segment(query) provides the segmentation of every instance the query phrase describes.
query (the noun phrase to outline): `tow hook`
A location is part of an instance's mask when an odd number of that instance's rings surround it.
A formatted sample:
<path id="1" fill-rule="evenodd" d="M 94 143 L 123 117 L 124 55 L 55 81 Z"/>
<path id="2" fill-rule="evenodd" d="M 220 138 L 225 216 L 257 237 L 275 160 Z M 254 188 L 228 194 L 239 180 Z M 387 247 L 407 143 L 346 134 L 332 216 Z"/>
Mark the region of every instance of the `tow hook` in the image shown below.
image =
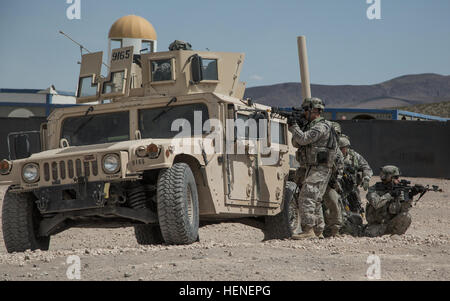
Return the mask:
<path id="1" fill-rule="evenodd" d="M 98 184 L 97 187 L 98 189 L 93 191 L 92 196 L 93 200 L 95 200 L 96 207 L 97 206 L 104 206 L 105 202 L 106 202 L 105 198 L 106 194 L 103 189 L 101 184 Z"/>

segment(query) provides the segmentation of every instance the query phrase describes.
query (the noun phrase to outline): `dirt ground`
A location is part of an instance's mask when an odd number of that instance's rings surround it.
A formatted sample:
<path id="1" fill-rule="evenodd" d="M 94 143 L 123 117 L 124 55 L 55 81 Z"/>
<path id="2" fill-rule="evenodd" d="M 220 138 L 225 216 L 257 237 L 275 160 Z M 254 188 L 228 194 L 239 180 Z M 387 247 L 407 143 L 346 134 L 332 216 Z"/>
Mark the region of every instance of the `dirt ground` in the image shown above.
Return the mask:
<path id="1" fill-rule="evenodd" d="M 79 255 L 81 280 L 265 280 L 367 280 L 366 272 L 371 264 L 367 262 L 369 255 L 374 254 L 380 258 L 381 280 L 450 280 L 450 249 L 449 245 L 450 231 L 450 206 L 449 202 L 450 188 L 450 180 L 412 178 L 412 183 L 435 184 L 443 188 L 443 193 L 429 192 L 411 211 L 413 222 L 406 234 L 401 236 L 387 236 L 376 238 L 355 238 L 349 236 L 319 240 L 313 239 L 302 241 L 284 240 L 262 241 L 263 235 L 260 230 L 237 223 L 227 223 L 205 226 L 200 229 L 200 242 L 186 246 L 140 246 L 135 242 L 133 228 L 115 229 L 71 229 L 52 237 L 49 252 L 40 251 L 15 254 L 7 254 L 1 234 L 0 241 L 0 280 L 68 280 L 66 272 L 75 262 L 67 262 L 69 255 Z M 6 188 L 0 186 L 0 204 Z M 375 177 L 372 184 L 379 178 Z"/>

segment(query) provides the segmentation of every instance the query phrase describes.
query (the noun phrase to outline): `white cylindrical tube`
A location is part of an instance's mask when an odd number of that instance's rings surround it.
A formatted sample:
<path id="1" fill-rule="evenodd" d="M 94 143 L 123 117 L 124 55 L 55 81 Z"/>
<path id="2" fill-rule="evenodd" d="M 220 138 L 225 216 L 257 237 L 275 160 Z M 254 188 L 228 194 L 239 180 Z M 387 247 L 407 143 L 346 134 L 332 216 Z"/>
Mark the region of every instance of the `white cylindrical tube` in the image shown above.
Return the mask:
<path id="1" fill-rule="evenodd" d="M 297 38 L 299 58 L 300 72 L 302 88 L 302 97 L 303 97 L 302 101 L 307 98 L 311 98 L 311 93 L 308 62 L 306 43 L 306 37 L 304 36 L 300 36 L 298 37 Z"/>

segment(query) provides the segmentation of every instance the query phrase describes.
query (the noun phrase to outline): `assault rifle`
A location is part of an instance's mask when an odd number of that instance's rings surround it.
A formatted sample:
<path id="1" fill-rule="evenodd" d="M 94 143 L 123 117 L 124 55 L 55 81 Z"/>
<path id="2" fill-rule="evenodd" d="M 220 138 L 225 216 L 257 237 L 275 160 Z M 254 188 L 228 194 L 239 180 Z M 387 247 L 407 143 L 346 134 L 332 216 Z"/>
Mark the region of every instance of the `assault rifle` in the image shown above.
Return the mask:
<path id="1" fill-rule="evenodd" d="M 354 174 L 354 168 L 350 167 L 351 166 L 346 166 L 344 169 L 342 178 L 341 183 L 341 184 L 343 191 L 347 192 L 348 191 L 352 191 L 356 185 L 356 184 L 352 175 Z"/>
<path id="2" fill-rule="evenodd" d="M 302 130 L 304 129 L 309 122 L 306 118 L 304 109 L 300 107 L 293 107 L 289 109 L 290 110 L 277 107 L 271 107 L 271 114 L 280 116 L 284 118 L 287 118 L 289 123 L 290 122 L 295 121 Z"/>
<path id="3" fill-rule="evenodd" d="M 420 184 L 416 184 L 411 187 L 411 182 L 403 179 L 397 184 L 384 184 L 381 182 L 377 182 L 375 188 L 376 190 L 389 192 L 393 197 L 398 197 L 402 191 L 409 196 L 411 200 L 415 195 L 420 194 L 419 198 L 415 201 L 414 205 L 429 191 L 440 192 L 444 191 L 436 185 L 431 185 L 433 186 L 427 185 L 425 186 Z"/>
<path id="4" fill-rule="evenodd" d="M 344 203 L 349 206 L 351 212 L 364 213 L 364 209 L 359 199 L 354 190 L 357 189 L 355 181 L 354 176 L 355 171 L 353 167 L 347 166 L 343 170 L 343 175 L 340 182 L 342 189 L 342 199 Z"/>

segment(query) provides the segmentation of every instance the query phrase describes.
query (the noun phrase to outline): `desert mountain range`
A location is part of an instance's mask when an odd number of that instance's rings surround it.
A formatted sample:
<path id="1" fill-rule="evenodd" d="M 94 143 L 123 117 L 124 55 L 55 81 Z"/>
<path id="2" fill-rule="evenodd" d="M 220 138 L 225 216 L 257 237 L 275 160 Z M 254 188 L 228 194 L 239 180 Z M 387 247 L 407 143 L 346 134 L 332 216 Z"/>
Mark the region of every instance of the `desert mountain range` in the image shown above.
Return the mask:
<path id="1" fill-rule="evenodd" d="M 327 107 L 356 108 L 389 108 L 410 106 L 414 105 L 450 101 L 450 75 L 446 76 L 437 74 L 419 74 L 415 75 L 407 75 L 395 78 L 378 84 L 368 85 L 323 85 L 311 84 L 312 95 L 321 98 L 325 103 Z M 284 83 L 275 85 L 246 88 L 245 97 L 251 97 L 255 102 L 273 106 L 288 107 L 299 106 L 301 98 L 301 83 Z"/>

